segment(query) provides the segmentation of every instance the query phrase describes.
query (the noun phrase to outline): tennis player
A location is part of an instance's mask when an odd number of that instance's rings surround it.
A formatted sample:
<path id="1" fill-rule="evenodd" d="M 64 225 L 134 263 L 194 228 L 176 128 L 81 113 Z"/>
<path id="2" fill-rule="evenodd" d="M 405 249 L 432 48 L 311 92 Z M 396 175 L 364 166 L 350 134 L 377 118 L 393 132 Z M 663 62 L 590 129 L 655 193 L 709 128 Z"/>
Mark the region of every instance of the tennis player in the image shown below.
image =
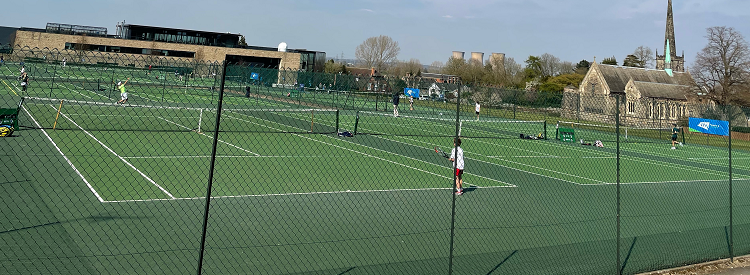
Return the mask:
<path id="1" fill-rule="evenodd" d="M 128 101 L 128 96 L 126 91 L 125 84 L 129 81 L 129 77 L 124 83 L 120 82 L 117 83 L 117 89 L 119 89 L 121 93 L 121 98 L 118 102 L 117 100 L 117 104 L 123 104 Z"/>
<path id="2" fill-rule="evenodd" d="M 477 102 L 476 101 L 475 106 L 476 119 L 478 122 L 479 118 L 480 110 L 481 106 L 480 108 L 480 104 L 481 103 Z"/>
<path id="3" fill-rule="evenodd" d="M 678 135 L 680 131 L 676 124 L 673 124 L 672 134 L 671 139 L 672 137 L 672 145 L 671 149 L 673 150 L 676 149 L 676 146 L 674 145 L 679 144 L 680 146 L 684 146 L 683 145 L 682 143 L 677 141 Z"/>
<path id="4" fill-rule="evenodd" d="M 456 188 L 455 195 L 463 195 L 462 183 L 463 183 L 462 177 L 464 170 L 464 154 L 463 149 L 459 146 L 461 146 L 461 138 L 454 138 L 454 149 L 452 150 L 449 161 L 455 162 L 455 182 Z"/>
<path id="5" fill-rule="evenodd" d="M 410 110 L 414 110 L 413 106 L 414 98 L 413 96 L 410 96 L 409 101 L 410 106 Z"/>
<path id="6" fill-rule="evenodd" d="M 392 100 L 393 106 L 393 111 L 394 117 L 399 117 L 398 108 L 400 97 L 401 96 L 397 93 L 396 92 L 393 96 Z"/>

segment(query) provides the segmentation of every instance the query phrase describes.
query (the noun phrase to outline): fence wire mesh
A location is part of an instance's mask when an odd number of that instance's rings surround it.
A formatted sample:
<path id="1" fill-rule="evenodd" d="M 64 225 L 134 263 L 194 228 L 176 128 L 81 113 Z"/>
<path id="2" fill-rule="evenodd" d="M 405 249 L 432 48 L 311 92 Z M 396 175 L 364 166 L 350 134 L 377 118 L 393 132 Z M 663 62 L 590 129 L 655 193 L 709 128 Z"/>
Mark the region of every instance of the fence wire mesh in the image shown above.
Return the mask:
<path id="1" fill-rule="evenodd" d="M 648 99 L 632 99 L 616 94 L 604 96 L 528 91 L 449 83 L 426 79 L 319 73 L 162 57 L 15 48 L 0 66 L 0 119 L 14 131 L 0 139 L 2 146 L 0 214 L 0 274 L 631 274 L 750 253 L 749 161 L 746 108 Z M 734 127 L 730 137 L 689 132 L 687 117 L 729 120 Z M 421 97 L 407 98 L 403 88 L 420 88 Z M 456 167 L 461 167 L 462 192 L 456 193 Z"/>

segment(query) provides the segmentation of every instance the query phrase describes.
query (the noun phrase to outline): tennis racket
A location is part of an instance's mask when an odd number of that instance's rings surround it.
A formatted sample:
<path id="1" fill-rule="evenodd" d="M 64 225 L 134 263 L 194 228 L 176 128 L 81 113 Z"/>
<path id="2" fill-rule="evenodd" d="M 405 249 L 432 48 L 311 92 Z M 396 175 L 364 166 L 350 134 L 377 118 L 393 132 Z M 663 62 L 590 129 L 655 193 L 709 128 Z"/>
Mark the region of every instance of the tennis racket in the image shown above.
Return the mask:
<path id="1" fill-rule="evenodd" d="M 448 154 L 444 152 L 441 148 L 437 147 L 434 147 L 435 152 L 441 155 L 441 156 L 445 158 L 449 158 Z"/>

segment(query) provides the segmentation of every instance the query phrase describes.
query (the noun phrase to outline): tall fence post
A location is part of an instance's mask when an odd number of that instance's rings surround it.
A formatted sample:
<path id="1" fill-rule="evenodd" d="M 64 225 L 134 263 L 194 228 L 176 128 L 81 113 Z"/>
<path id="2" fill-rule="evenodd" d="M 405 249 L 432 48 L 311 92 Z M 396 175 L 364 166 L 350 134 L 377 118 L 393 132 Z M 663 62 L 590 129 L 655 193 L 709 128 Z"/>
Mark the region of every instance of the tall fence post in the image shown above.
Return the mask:
<path id="1" fill-rule="evenodd" d="M 620 182 L 620 154 L 621 156 L 620 147 L 620 95 L 616 95 L 616 110 L 615 114 L 616 132 L 616 236 L 617 242 L 616 246 L 617 270 L 617 274 L 622 275 L 621 258 L 620 252 L 621 246 L 620 242 L 621 234 L 621 213 L 620 190 L 621 187 Z"/>
<path id="2" fill-rule="evenodd" d="M 206 235 L 207 233 L 207 226 L 209 214 L 211 197 L 212 187 L 214 176 L 217 148 L 219 137 L 218 137 L 220 129 L 221 116 L 223 100 L 223 96 L 226 74 L 227 64 L 226 59 L 223 63 L 223 70 L 221 82 L 219 90 L 219 98 L 217 106 L 217 110 L 215 123 L 216 123 L 214 131 L 210 167 L 207 187 L 206 190 L 206 202 L 204 212 L 203 226 L 199 254 L 197 274 L 201 275 L 204 256 Z"/>
<path id="3" fill-rule="evenodd" d="M 730 260 L 732 263 L 734 259 L 733 234 L 733 182 L 732 159 L 732 120 L 733 120 L 731 107 L 730 107 L 728 123 L 729 125 L 729 139 L 728 143 L 729 155 L 729 244 Z"/>
<path id="4" fill-rule="evenodd" d="M 455 223 L 456 201 L 456 192 L 454 191 L 452 196 L 451 219 L 450 239 L 449 264 L 449 268 L 448 275 L 452 275 L 453 269 L 454 237 L 455 239 Z M 455 140 L 459 138 L 460 128 L 460 113 L 461 91 L 461 87 L 459 84 L 458 91 L 456 107 L 456 129 L 454 139 L 454 150 L 456 151 L 456 155 L 458 154 L 457 149 L 458 145 Z M 451 190 L 455 190 L 456 186 L 455 182 L 458 176 L 454 173 L 452 173 L 454 176 L 450 186 L 452 186 Z M 453 171 L 457 170 L 457 161 L 453 161 Z"/>

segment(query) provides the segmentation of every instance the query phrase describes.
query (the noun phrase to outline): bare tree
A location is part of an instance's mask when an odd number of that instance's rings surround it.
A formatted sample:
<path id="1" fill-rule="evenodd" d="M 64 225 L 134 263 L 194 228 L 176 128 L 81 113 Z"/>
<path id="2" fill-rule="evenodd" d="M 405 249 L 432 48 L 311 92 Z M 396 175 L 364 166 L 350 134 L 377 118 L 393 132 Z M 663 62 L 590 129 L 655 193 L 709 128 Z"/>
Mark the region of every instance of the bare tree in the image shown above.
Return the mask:
<path id="1" fill-rule="evenodd" d="M 560 74 L 560 70 L 561 62 L 559 58 L 549 53 L 546 53 L 539 56 L 539 60 L 541 73 L 543 78 L 555 76 Z"/>
<path id="2" fill-rule="evenodd" d="M 653 68 L 655 59 L 654 53 L 652 49 L 648 47 L 644 46 L 640 46 L 631 54 L 634 56 L 640 61 L 638 65 L 642 68 Z"/>
<path id="3" fill-rule="evenodd" d="M 524 67 L 520 64 L 515 61 L 514 58 L 510 57 L 505 59 L 505 65 L 504 63 L 505 71 L 505 76 L 503 80 L 503 85 L 508 86 L 518 86 L 523 81 L 523 77 Z"/>
<path id="4" fill-rule="evenodd" d="M 697 55 L 691 72 L 695 79 L 697 84 L 704 90 L 708 92 L 709 97 L 719 104 L 725 105 L 737 100 L 741 97 L 740 91 L 746 86 L 750 72 L 750 51 L 747 43 L 742 35 L 733 28 L 724 26 L 708 28 L 706 36 L 708 43 Z"/>
<path id="5" fill-rule="evenodd" d="M 359 62 L 368 67 L 373 67 L 380 71 L 386 69 L 387 65 L 393 63 L 397 58 L 400 52 L 400 48 L 398 43 L 388 36 L 381 35 L 377 37 L 370 37 L 357 47 L 355 51 L 355 56 Z"/>
<path id="6" fill-rule="evenodd" d="M 429 65 L 429 72 L 434 73 L 441 73 L 444 66 L 443 62 L 439 61 L 435 61 Z"/>

